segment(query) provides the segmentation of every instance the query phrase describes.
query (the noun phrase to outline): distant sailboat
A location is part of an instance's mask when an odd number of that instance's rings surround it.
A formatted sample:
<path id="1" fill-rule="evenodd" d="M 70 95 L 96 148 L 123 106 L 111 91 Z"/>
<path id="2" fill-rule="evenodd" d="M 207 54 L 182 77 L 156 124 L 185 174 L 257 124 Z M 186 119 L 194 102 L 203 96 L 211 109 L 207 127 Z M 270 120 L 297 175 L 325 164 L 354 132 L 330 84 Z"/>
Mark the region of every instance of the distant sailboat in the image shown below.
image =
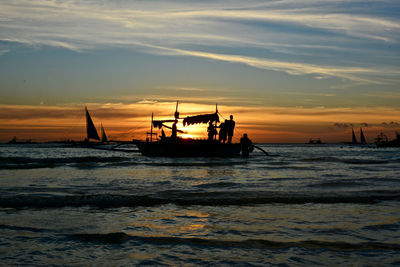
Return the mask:
<path id="1" fill-rule="evenodd" d="M 352 144 L 357 144 L 358 143 L 353 129 L 352 127 Z"/>
<path id="2" fill-rule="evenodd" d="M 363 133 L 362 128 L 360 128 L 360 140 L 361 144 L 367 144 L 365 137 Z"/>
<path id="3" fill-rule="evenodd" d="M 87 107 L 85 107 L 86 115 L 86 122 L 87 136 L 87 140 L 93 139 L 96 140 L 100 141 L 100 139 L 96 129 L 94 125 L 90 115 L 87 109 Z"/>
<path id="4" fill-rule="evenodd" d="M 104 128 L 102 124 L 101 125 L 101 129 L 102 133 L 101 142 L 104 142 L 102 143 L 108 142 L 108 141 Z"/>

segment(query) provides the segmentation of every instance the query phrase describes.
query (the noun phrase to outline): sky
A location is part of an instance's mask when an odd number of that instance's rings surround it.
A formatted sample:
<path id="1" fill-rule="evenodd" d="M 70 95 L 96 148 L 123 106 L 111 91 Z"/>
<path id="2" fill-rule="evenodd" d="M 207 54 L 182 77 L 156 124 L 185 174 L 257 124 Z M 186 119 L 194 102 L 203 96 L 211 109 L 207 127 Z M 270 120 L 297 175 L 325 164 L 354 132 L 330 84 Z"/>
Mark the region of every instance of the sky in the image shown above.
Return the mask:
<path id="1" fill-rule="evenodd" d="M 306 142 L 311 138 L 320 138 L 327 142 L 351 141 L 351 127 L 358 131 L 361 126 L 370 143 L 381 130 L 391 137 L 400 129 L 400 1 L 304 0 L 241 1 L 117 0 L 48 0 L 0 0 L 0 141 L 5 142 L 14 137 L 37 141 L 70 139 L 81 140 L 85 134 L 84 106 L 88 108 L 97 127 L 101 122 L 110 136 L 116 139 L 144 138 L 150 124 L 151 112 L 158 120 L 173 115 L 176 100 L 180 101 L 179 111 L 184 115 L 215 112 L 215 104 L 225 119 L 232 113 L 237 124 L 236 139 L 246 132 L 255 142 Z M 182 129 L 195 132 L 198 138 L 204 129 Z"/>

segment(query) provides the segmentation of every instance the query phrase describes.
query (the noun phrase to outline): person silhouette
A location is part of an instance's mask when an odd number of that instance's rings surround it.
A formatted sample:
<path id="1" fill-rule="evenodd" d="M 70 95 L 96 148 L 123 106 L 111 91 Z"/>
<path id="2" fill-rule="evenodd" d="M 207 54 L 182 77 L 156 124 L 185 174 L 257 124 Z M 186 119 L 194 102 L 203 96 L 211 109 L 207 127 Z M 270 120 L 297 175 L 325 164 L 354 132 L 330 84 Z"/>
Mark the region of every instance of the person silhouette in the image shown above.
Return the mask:
<path id="1" fill-rule="evenodd" d="M 227 139 L 226 122 L 229 120 L 224 120 L 226 121 L 222 123 L 217 127 L 220 128 L 219 135 L 219 141 L 223 143 L 225 143 Z"/>
<path id="2" fill-rule="evenodd" d="M 208 134 L 208 140 L 214 140 L 214 136 L 218 133 L 217 132 L 215 128 L 215 127 L 211 121 L 210 120 L 209 125 L 207 130 Z"/>
<path id="3" fill-rule="evenodd" d="M 232 139 L 234 132 L 235 125 L 235 121 L 233 119 L 233 115 L 230 115 L 230 120 L 227 120 L 225 123 L 225 125 L 228 137 L 228 142 L 227 142 L 228 144 L 232 143 Z"/>
<path id="4" fill-rule="evenodd" d="M 176 138 L 177 136 L 177 122 L 178 122 L 176 119 L 172 126 L 172 132 L 171 136 L 172 138 Z"/>
<path id="5" fill-rule="evenodd" d="M 242 157 L 248 157 L 250 152 L 254 149 L 252 141 L 248 138 L 246 132 L 240 140 L 240 143 L 242 147 Z"/>

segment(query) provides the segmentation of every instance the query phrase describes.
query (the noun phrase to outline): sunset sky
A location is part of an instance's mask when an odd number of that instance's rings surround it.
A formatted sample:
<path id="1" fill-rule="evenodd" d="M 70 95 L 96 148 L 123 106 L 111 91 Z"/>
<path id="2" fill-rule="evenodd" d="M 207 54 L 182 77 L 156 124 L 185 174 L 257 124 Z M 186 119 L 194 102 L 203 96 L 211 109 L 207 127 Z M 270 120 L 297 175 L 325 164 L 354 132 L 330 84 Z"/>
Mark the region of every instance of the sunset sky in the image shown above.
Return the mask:
<path id="1" fill-rule="evenodd" d="M 0 142 L 8 141 L 13 137 L 38 141 L 70 139 L 83 140 L 85 133 L 84 105 L 88 108 L 97 127 L 101 122 L 111 137 L 118 139 L 144 138 L 149 127 L 151 112 L 157 119 L 174 114 L 176 100 L 181 101 L 180 112 L 184 115 L 213 112 L 217 102 L 221 113 L 226 119 L 232 113 L 237 124 L 237 137 L 246 132 L 256 142 L 305 142 L 312 138 L 320 138 L 327 142 L 350 141 L 351 128 L 363 127 L 368 140 L 372 142 L 378 132 L 383 131 L 391 138 L 400 128 L 400 1 L 343 1 L 285 0 L 263 1 L 178 1 L 79 0 L 67 1 L 23 0 L 7 1 L 0 0 Z"/>

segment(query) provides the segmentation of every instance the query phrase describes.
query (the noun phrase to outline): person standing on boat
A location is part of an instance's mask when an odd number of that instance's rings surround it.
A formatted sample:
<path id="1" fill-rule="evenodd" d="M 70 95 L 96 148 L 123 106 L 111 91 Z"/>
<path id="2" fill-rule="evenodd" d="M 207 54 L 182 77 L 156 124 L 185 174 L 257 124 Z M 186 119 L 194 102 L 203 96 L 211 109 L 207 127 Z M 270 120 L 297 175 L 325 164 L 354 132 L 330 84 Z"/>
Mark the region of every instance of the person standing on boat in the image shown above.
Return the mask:
<path id="1" fill-rule="evenodd" d="M 171 138 L 175 139 L 176 137 L 177 139 L 177 122 L 178 122 L 176 119 L 172 126 L 172 131 Z"/>
<path id="2" fill-rule="evenodd" d="M 230 115 L 230 120 L 227 120 L 225 123 L 225 125 L 228 137 L 228 142 L 226 143 L 231 144 L 232 142 L 232 138 L 234 133 L 235 121 L 233 119 L 233 115 Z"/>
<path id="3" fill-rule="evenodd" d="M 210 120 L 209 125 L 207 130 L 208 134 L 208 140 L 210 141 L 214 140 L 214 137 L 217 133 L 217 131 L 215 127 L 211 121 Z"/>
<path id="4" fill-rule="evenodd" d="M 229 120 L 224 120 L 226 121 L 222 123 L 217 127 L 220 128 L 219 135 L 219 141 L 223 143 L 225 143 L 227 139 L 226 122 Z"/>

